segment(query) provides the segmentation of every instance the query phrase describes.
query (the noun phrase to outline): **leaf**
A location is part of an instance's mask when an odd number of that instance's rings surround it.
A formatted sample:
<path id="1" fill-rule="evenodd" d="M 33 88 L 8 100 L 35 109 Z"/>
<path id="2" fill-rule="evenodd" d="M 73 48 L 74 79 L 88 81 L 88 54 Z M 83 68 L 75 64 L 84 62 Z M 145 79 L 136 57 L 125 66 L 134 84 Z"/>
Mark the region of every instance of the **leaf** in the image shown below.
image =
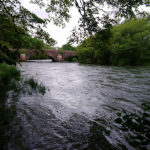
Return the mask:
<path id="1" fill-rule="evenodd" d="M 122 114 L 118 112 L 117 115 L 119 117 L 123 116 L 122 115 Z"/>
<path id="2" fill-rule="evenodd" d="M 119 124 L 123 123 L 122 122 L 122 119 L 121 118 L 117 118 L 116 120 L 115 118 L 115 122 Z"/>

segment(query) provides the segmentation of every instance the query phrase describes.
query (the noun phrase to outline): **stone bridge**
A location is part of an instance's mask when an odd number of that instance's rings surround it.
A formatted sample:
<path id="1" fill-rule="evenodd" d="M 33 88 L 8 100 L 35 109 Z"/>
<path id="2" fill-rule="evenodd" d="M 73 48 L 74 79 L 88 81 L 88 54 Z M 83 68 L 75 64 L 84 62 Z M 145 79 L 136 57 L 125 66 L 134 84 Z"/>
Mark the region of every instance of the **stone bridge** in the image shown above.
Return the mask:
<path id="1" fill-rule="evenodd" d="M 72 51 L 66 50 L 63 51 L 63 54 L 59 54 L 59 51 L 57 50 L 42 50 L 44 54 L 45 53 L 50 59 L 52 59 L 53 62 L 59 62 L 63 61 L 67 58 L 69 57 L 73 57 L 77 58 L 77 54 L 76 51 Z M 21 61 L 25 61 L 29 60 L 31 56 L 33 56 L 35 51 L 33 50 L 24 50 L 27 52 L 24 54 L 20 54 L 20 59 Z"/>

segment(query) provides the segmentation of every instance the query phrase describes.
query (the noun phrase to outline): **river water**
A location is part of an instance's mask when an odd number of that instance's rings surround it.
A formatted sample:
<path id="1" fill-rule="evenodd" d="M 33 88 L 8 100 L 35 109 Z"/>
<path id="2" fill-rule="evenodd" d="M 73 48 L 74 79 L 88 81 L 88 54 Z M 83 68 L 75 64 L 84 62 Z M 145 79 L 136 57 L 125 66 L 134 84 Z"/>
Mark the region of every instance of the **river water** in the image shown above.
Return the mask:
<path id="1" fill-rule="evenodd" d="M 65 63 L 33 62 L 22 63 L 20 69 L 24 77 L 33 77 L 43 84 L 48 89 L 45 95 L 35 94 L 21 97 L 18 105 L 21 117 L 20 122 L 22 125 L 22 140 L 25 147 L 30 150 L 119 150 L 135 150 L 140 148 L 134 146 L 128 141 L 129 133 L 119 130 L 120 126 L 114 122 L 117 112 L 121 112 L 125 111 L 132 112 L 136 110 L 141 110 L 140 104 L 143 100 L 150 101 L 150 67 L 116 67 L 104 66 L 82 65 L 75 63 Z"/>

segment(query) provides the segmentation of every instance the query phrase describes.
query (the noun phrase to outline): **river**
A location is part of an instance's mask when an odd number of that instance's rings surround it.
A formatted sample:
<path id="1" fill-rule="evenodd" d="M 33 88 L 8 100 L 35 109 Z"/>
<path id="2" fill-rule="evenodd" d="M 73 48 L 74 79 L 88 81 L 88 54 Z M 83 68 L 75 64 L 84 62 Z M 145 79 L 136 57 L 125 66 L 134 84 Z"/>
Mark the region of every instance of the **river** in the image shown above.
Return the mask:
<path id="1" fill-rule="evenodd" d="M 20 68 L 23 76 L 28 77 L 33 77 L 43 84 L 48 89 L 45 95 L 35 94 L 21 97 L 18 106 L 21 118 L 20 123 L 22 126 L 22 136 L 23 144 L 30 150 L 127 150 L 134 150 L 139 149 L 131 144 L 127 138 L 129 136 L 129 132 L 120 131 L 120 125 L 114 122 L 117 112 L 121 112 L 125 111 L 132 112 L 141 110 L 140 104 L 143 100 L 150 101 L 150 67 L 119 67 L 105 66 L 83 65 L 76 63 L 60 63 L 38 62 L 24 62 Z"/>

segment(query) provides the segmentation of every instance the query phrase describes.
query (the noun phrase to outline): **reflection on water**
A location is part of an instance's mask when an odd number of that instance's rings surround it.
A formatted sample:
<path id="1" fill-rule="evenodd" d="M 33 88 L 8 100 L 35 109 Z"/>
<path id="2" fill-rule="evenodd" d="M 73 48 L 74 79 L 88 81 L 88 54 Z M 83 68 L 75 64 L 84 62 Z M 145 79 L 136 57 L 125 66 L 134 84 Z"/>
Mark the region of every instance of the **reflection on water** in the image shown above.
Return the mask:
<path id="1" fill-rule="evenodd" d="M 135 150 L 139 148 L 133 146 L 126 139 L 128 132 L 124 132 L 120 130 L 118 125 L 114 122 L 117 111 L 121 112 L 124 110 L 132 113 L 135 110 L 141 110 L 140 105 L 142 100 L 150 101 L 150 68 L 146 67 L 125 67 L 127 68 L 119 67 L 108 67 L 100 66 L 80 65 L 76 63 L 47 63 L 29 62 L 27 63 L 22 63 L 22 74 L 27 77 L 33 77 L 40 81 L 50 90 L 44 96 L 38 95 L 26 96 L 22 96 L 18 105 L 19 115 L 21 117 L 22 131 L 22 138 L 24 146 L 29 149 L 44 150 L 52 150 L 50 149 L 59 150 L 81 150 L 85 149 L 98 150 L 109 150 L 124 149 Z"/>

